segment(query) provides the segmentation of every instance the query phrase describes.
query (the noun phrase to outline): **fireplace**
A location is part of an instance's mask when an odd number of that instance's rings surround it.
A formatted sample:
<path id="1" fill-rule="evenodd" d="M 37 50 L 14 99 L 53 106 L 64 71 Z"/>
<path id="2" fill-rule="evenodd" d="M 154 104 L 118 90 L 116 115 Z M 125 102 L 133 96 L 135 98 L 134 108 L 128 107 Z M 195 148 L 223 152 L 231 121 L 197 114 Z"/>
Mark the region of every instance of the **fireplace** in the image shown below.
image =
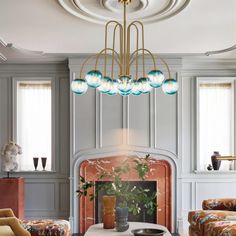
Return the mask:
<path id="1" fill-rule="evenodd" d="M 148 176 L 145 180 L 143 184 L 148 184 L 152 183 L 155 190 L 158 190 L 158 195 L 156 201 L 158 205 L 158 209 L 152 219 L 147 220 L 159 224 L 163 225 L 172 231 L 172 201 L 171 197 L 172 189 L 172 184 L 171 167 L 170 163 L 166 160 L 162 160 L 152 159 L 150 167 L 151 171 Z M 97 186 L 99 183 L 98 175 L 97 163 L 104 168 L 108 170 L 115 166 L 119 166 L 121 162 L 127 159 L 132 165 L 134 156 L 112 156 L 110 157 L 98 158 L 82 161 L 80 165 L 79 170 L 80 175 L 84 177 L 88 181 L 93 181 Z M 96 223 L 101 221 L 101 213 L 99 209 L 98 203 L 101 196 L 98 196 L 97 203 L 96 205 L 96 199 L 90 202 L 89 198 L 81 197 L 79 203 L 79 226 L 81 234 L 85 233 L 90 226 Z M 127 175 L 123 175 L 123 181 L 127 181 L 132 182 L 138 184 L 139 179 L 136 172 L 132 172 Z M 88 193 L 95 193 L 95 188 L 91 188 Z M 141 219 L 133 219 L 136 221 L 144 221 Z M 111 181 L 108 179 L 104 179 L 104 181 Z"/>
<path id="2" fill-rule="evenodd" d="M 149 189 L 151 193 L 156 192 L 158 187 L 158 182 L 156 181 L 123 181 L 122 184 L 124 185 L 128 185 L 128 189 L 131 191 L 135 186 L 140 187 L 144 189 Z M 128 221 L 133 222 L 141 222 L 156 223 L 157 221 L 156 216 L 157 218 L 156 209 L 151 215 L 147 214 L 142 208 L 142 214 L 140 214 L 134 215 L 130 213 L 129 216 Z M 102 198 L 105 193 L 104 191 L 97 191 L 98 193 L 95 199 L 95 222 L 98 223 L 102 223 L 103 221 L 103 213 Z M 95 189 L 101 189 L 100 187 L 105 183 L 109 182 L 107 181 L 96 181 L 95 185 Z M 117 201 L 118 206 L 120 202 L 118 198 Z"/>

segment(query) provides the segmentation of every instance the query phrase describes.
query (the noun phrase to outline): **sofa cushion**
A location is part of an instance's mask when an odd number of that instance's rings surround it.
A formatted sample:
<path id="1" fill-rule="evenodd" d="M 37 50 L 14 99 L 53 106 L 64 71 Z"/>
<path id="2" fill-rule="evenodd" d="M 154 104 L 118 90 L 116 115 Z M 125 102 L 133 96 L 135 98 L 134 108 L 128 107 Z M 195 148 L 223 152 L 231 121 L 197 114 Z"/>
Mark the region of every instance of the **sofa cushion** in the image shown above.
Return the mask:
<path id="1" fill-rule="evenodd" d="M 10 226 L 0 226 L 0 236 L 15 236 L 15 235 L 11 229 Z"/>
<path id="2" fill-rule="evenodd" d="M 218 221 L 222 221 L 228 216 L 236 216 L 236 212 L 223 211 L 211 210 L 206 211 L 202 210 L 196 210 L 198 211 L 193 211 L 189 212 L 188 219 L 192 229 L 193 230 L 196 232 L 201 233 L 198 235 L 204 235 L 204 225 L 210 222 Z"/>
<path id="3" fill-rule="evenodd" d="M 205 225 L 204 228 L 205 235 L 218 236 L 235 236 L 236 234 L 236 221 L 217 221 L 215 222 L 211 222 Z"/>
<path id="4" fill-rule="evenodd" d="M 212 199 L 204 200 L 202 204 L 203 211 L 204 210 L 221 210 L 236 211 L 236 200 L 235 198 L 233 199 Z"/>
<path id="5" fill-rule="evenodd" d="M 40 235 L 47 236 L 70 236 L 70 225 L 68 221 L 64 220 L 53 220 L 49 219 L 51 220 L 25 220 L 21 221 L 22 226 L 31 233 L 31 236 L 42 236 Z"/>

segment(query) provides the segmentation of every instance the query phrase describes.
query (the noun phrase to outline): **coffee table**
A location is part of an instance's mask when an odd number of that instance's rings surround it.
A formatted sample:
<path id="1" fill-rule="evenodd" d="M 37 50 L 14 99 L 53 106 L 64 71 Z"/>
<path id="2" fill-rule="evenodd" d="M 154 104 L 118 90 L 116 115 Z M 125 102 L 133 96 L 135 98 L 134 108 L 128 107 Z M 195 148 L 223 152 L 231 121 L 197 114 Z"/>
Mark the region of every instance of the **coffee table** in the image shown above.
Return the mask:
<path id="1" fill-rule="evenodd" d="M 97 224 L 90 226 L 84 236 L 133 236 L 133 234 L 131 232 L 132 229 L 147 228 L 151 228 L 160 229 L 166 231 L 165 236 L 171 236 L 171 235 L 167 228 L 163 226 L 156 224 L 149 223 L 135 222 L 129 222 L 130 227 L 129 228 L 126 232 L 118 232 L 114 229 L 103 229 L 103 224 Z"/>

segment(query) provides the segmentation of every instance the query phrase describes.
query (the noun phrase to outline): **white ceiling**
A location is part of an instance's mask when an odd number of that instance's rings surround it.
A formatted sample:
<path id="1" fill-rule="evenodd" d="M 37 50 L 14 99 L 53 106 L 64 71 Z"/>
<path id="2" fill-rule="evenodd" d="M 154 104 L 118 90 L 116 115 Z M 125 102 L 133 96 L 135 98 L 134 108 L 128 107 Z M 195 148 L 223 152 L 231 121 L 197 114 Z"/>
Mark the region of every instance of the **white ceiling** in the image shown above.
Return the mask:
<path id="1" fill-rule="evenodd" d="M 0 39 L 17 47 L 35 51 L 41 51 L 45 53 L 63 53 L 67 54 L 76 53 L 94 53 L 100 50 L 104 47 L 104 26 L 82 20 L 70 14 L 61 7 L 57 0 L 0 0 Z M 188 6 L 177 15 L 163 21 L 145 25 L 146 47 L 154 53 L 203 53 L 210 50 L 217 50 L 231 46 L 236 43 L 236 0 L 191 0 Z M 0 53 L 4 53 L 0 46 Z"/>

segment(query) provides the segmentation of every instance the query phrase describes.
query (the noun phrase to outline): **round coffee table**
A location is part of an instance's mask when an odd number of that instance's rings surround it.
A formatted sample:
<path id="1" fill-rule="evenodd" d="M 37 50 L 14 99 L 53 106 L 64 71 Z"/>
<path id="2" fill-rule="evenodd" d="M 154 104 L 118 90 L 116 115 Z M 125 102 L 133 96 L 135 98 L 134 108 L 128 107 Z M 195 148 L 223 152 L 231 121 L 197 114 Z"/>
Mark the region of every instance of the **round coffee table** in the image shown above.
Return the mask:
<path id="1" fill-rule="evenodd" d="M 171 236 L 171 235 L 167 228 L 161 225 L 149 223 L 135 222 L 129 222 L 130 227 L 129 228 L 126 232 L 118 232 L 114 229 L 103 229 L 103 224 L 97 224 L 90 226 L 88 230 L 85 234 L 84 236 L 124 236 L 133 236 L 133 234 L 131 232 L 131 230 L 135 229 L 144 228 L 151 228 L 160 229 L 166 231 L 165 236 Z"/>

